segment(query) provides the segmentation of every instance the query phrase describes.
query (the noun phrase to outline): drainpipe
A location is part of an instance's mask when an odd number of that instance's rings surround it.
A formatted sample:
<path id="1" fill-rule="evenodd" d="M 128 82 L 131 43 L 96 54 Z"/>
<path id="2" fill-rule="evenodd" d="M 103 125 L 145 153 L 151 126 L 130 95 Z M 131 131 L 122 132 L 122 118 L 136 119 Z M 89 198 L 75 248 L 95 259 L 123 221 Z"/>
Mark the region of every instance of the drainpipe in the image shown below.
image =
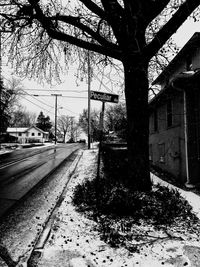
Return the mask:
<path id="1" fill-rule="evenodd" d="M 196 186 L 194 185 L 190 182 L 189 172 L 188 155 L 188 141 L 187 126 L 188 128 L 187 121 L 187 106 L 186 93 L 184 89 L 183 93 L 184 103 L 184 128 L 185 144 L 185 155 L 186 171 L 186 176 L 187 180 L 185 184 L 186 187 L 189 188 L 193 188 Z"/>

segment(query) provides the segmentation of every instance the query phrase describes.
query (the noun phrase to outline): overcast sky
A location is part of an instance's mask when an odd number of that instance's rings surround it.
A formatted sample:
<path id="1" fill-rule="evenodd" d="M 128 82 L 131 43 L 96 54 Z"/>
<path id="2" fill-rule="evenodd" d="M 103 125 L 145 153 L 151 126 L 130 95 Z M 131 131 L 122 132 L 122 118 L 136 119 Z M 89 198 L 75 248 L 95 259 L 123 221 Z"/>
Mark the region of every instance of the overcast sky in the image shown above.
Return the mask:
<path id="1" fill-rule="evenodd" d="M 26 106 L 27 110 L 34 112 L 38 115 L 41 110 L 45 115 L 49 115 L 52 121 L 54 120 L 55 104 L 55 96 L 44 96 L 53 93 L 63 94 L 62 96 L 58 96 L 58 115 L 66 115 L 73 116 L 77 118 L 84 108 L 87 108 L 88 104 L 87 94 L 88 86 L 86 81 L 78 81 L 78 85 L 76 79 L 74 75 L 75 73 L 75 66 L 73 66 L 69 71 L 68 75 L 64 76 L 62 84 L 56 86 L 52 86 L 48 85 L 43 86 L 39 84 L 32 80 L 32 81 L 25 80 L 22 82 L 26 91 L 28 95 L 21 97 L 21 103 Z M 182 47 L 191 37 L 196 31 L 200 31 L 200 23 L 198 22 L 186 21 L 173 37 L 178 46 Z M 105 87 L 107 86 L 94 79 L 92 80 L 91 86 L 91 90 L 102 91 L 106 91 Z M 9 76 L 12 72 L 3 65 L 3 75 L 5 79 L 10 77 Z M 101 103 L 97 101 L 91 101 L 91 108 L 100 109 Z M 34 96 L 29 96 L 34 94 L 43 95 L 38 97 Z M 35 89 L 40 89 L 47 91 L 37 91 Z M 32 92 L 30 89 L 34 89 Z M 48 91 L 53 90 L 50 92 Z"/>

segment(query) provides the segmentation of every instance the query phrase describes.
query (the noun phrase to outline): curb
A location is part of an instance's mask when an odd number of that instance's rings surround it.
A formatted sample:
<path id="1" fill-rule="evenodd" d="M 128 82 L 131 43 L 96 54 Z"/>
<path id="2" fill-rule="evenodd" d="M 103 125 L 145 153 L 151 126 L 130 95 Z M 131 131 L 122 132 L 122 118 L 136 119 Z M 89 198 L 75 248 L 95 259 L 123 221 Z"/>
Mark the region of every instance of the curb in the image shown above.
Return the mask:
<path id="1" fill-rule="evenodd" d="M 64 198 L 64 196 L 67 190 L 68 183 L 70 182 L 71 178 L 74 173 L 81 158 L 84 150 L 80 150 L 67 171 L 64 175 L 68 176 L 68 179 L 54 207 L 49 215 L 45 221 L 43 230 L 36 240 L 33 248 L 28 257 L 26 257 L 22 259 L 17 263 L 16 267 L 36 267 L 35 263 L 36 263 L 39 258 L 39 256 L 42 252 L 42 251 L 51 232 L 51 227 L 54 221 L 55 217 L 55 215 L 61 204 Z"/>

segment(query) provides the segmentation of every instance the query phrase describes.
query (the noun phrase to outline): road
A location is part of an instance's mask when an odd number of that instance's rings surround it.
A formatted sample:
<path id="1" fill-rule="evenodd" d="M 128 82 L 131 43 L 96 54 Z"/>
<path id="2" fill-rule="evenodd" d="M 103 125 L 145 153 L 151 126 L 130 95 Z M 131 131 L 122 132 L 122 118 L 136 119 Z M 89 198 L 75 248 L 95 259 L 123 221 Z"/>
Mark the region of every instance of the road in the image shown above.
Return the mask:
<path id="1" fill-rule="evenodd" d="M 37 149 L 27 149 L 16 152 L 16 155 L 10 154 L 1 159 L 0 168 L 0 217 L 11 207 L 24 196 L 39 183 L 50 173 L 74 151 L 81 147 L 81 144 L 74 143 L 76 144 L 58 144 L 56 147 L 55 146 Z"/>

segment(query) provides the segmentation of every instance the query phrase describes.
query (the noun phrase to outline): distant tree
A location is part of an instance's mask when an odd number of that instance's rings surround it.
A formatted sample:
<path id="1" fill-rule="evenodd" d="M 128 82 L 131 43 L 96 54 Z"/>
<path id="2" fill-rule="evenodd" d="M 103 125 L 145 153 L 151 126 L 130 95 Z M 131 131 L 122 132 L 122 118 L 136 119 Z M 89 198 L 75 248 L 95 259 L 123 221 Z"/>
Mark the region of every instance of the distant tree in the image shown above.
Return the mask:
<path id="1" fill-rule="evenodd" d="M 54 140 L 55 136 L 52 130 L 52 128 L 49 133 L 49 140 L 52 140 L 50 141 Z"/>
<path id="2" fill-rule="evenodd" d="M 92 110 L 90 114 L 90 118 L 91 122 L 90 125 L 92 138 L 94 141 L 98 141 L 99 139 L 99 132 L 100 112 L 95 110 Z M 84 109 L 82 114 L 80 115 L 79 120 L 79 124 L 81 128 L 82 128 L 86 135 L 88 134 L 88 113 L 87 109 Z"/>
<path id="3" fill-rule="evenodd" d="M 81 127 L 80 129 L 79 121 L 78 123 L 74 117 L 70 117 L 70 134 L 69 132 L 70 136 L 70 139 L 74 141 L 78 141 L 77 140 L 81 132 Z"/>
<path id="4" fill-rule="evenodd" d="M 74 126 L 73 127 L 73 134 L 75 141 L 78 141 L 82 132 L 83 132 L 81 126 L 80 128 L 79 122 L 75 122 Z"/>
<path id="5" fill-rule="evenodd" d="M 37 115 L 33 112 L 27 111 L 25 107 L 19 104 L 20 105 L 16 105 L 15 109 L 12 111 L 11 118 L 9 122 L 9 126 L 14 127 L 28 127 L 32 125 L 33 124 L 35 124 Z"/>
<path id="6" fill-rule="evenodd" d="M 20 81 L 16 79 L 12 78 L 12 79 L 7 81 L 6 85 L 5 86 L 2 80 L 0 80 L 0 133 L 4 133 L 9 125 L 13 111 L 18 102 L 18 100 L 21 90 L 22 86 Z"/>
<path id="7" fill-rule="evenodd" d="M 121 103 L 116 105 L 111 105 L 106 108 L 105 113 L 105 127 L 107 131 L 113 131 L 120 137 L 124 139 L 126 139 L 127 131 L 127 123 L 126 110 L 126 105 Z"/>
<path id="8" fill-rule="evenodd" d="M 44 131 L 49 132 L 52 127 L 52 122 L 51 124 L 50 118 L 49 116 L 45 116 L 42 111 L 41 111 L 38 117 L 37 118 L 36 126 Z"/>
<path id="9" fill-rule="evenodd" d="M 66 134 L 70 131 L 71 121 L 69 116 L 63 115 L 61 116 L 59 116 L 57 122 L 57 130 L 61 135 L 62 133 L 63 139 L 63 143 L 64 143 L 66 138 Z"/>

